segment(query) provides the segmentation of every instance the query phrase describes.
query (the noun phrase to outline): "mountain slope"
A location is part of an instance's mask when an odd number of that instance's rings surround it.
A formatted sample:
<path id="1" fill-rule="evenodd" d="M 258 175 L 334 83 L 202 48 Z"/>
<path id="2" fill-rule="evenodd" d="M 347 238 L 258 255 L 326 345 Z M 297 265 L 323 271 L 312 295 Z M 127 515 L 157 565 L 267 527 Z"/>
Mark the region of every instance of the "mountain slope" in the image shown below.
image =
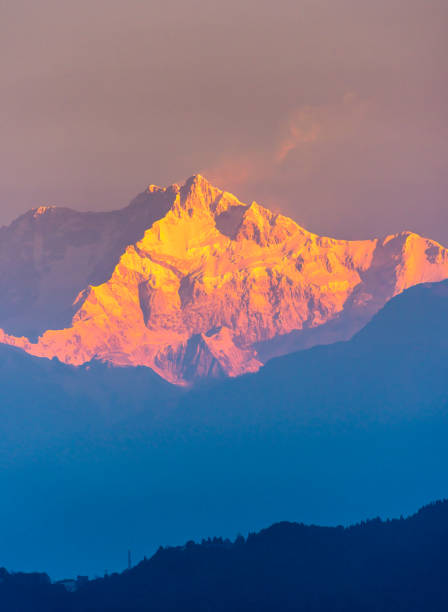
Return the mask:
<path id="1" fill-rule="evenodd" d="M 389 301 L 369 323 L 349 341 L 316 347 L 270 360 L 258 373 L 215 385 L 213 389 L 213 408 L 216 413 L 232 411 L 235 415 L 241 413 L 247 416 L 250 412 L 281 419 L 285 417 L 297 423 L 323 419 L 328 422 L 356 418 L 364 422 L 379 419 L 410 418 L 414 415 L 434 411 L 443 414 L 448 402 L 448 281 L 415 286 Z M 196 410 L 209 410 L 210 400 L 207 389 L 197 389 L 181 400 L 187 412 L 194 406 Z"/>
<path id="2" fill-rule="evenodd" d="M 15 220 L 10 226 L 0 228 L 0 290 L 2 297 L 0 304 L 0 326 L 11 334 L 37 336 L 47 330 L 69 325 L 74 312 L 73 303 L 80 291 L 89 285 L 105 282 L 110 276 L 126 246 L 139 240 L 154 221 L 163 217 L 170 207 L 170 199 L 165 192 L 155 194 L 149 190 L 137 196 L 125 209 L 104 213 L 84 213 L 65 208 L 42 206 L 32 210 Z"/>
<path id="3" fill-rule="evenodd" d="M 151 186 L 146 195 L 151 206 L 154 199 L 169 204 L 169 211 L 146 230 L 142 239 L 126 248 L 108 280 L 100 285 L 90 285 L 77 297 L 72 325 L 66 329 L 45 331 L 36 344 L 4 333 L 0 340 L 23 348 L 32 354 L 49 358 L 56 356 L 64 362 L 77 365 L 95 358 L 121 365 L 146 365 L 171 382 L 184 384 L 206 376 L 236 375 L 257 370 L 266 359 L 295 349 L 297 339 L 287 335 L 296 330 L 313 330 L 336 324 L 327 338 L 323 333 L 318 343 L 347 337 L 362 326 L 389 299 L 415 283 L 442 280 L 448 276 L 448 251 L 438 244 L 411 233 L 403 233 L 381 240 L 347 241 L 321 237 L 304 230 L 290 219 L 273 213 L 255 203 L 244 205 L 232 195 L 214 188 L 203 177 L 194 176 L 181 187 L 174 185 L 166 189 Z"/>

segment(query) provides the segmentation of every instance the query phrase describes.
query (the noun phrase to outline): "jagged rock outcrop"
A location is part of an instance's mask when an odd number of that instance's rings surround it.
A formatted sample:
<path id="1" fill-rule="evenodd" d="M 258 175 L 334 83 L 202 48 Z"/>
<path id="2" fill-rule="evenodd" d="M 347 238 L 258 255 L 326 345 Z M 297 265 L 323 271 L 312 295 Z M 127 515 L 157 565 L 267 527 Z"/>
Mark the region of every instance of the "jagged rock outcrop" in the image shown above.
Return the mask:
<path id="1" fill-rule="evenodd" d="M 448 251 L 439 244 L 408 232 L 390 236 L 383 240 L 345 241 L 318 236 L 300 227 L 289 218 L 275 214 L 254 202 L 248 207 L 229 194 L 213 187 L 202 176 L 193 176 L 184 185 L 165 188 L 151 186 L 137 201 L 153 211 L 146 213 L 151 220 L 140 239 L 127 246 L 105 282 L 87 285 L 73 304 L 75 312 L 70 327 L 45 331 L 36 344 L 4 333 L 1 341 L 22 347 L 34 355 L 58 358 L 66 363 L 78 364 L 96 358 L 122 365 L 147 365 L 169 381 L 182 384 L 202 377 L 240 374 L 257 370 L 265 358 L 255 347 L 264 346 L 265 355 L 281 354 L 299 345 L 290 336 L 344 321 L 345 327 L 332 332 L 331 341 L 355 332 L 391 297 L 416 283 L 441 280 L 448 277 Z M 107 256 L 97 255 L 99 261 L 110 261 Z M 107 266 L 99 274 L 107 277 Z M 324 333 L 318 342 L 326 342 Z M 265 345 L 274 347 L 270 354 Z"/>

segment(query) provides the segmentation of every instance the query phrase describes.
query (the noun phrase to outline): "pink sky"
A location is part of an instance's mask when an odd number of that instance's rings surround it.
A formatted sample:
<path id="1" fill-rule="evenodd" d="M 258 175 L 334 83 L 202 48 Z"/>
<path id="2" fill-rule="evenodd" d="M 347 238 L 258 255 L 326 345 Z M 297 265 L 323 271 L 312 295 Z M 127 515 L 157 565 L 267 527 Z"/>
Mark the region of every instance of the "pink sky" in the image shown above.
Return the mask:
<path id="1" fill-rule="evenodd" d="M 315 232 L 350 238 L 385 234 L 408 228 L 448 244 L 448 74 L 448 3 L 444 0 L 230 0 L 77 0 L 1 0 L 0 41 L 1 84 L 0 89 L 0 223 L 7 223 L 24 210 L 44 203 L 99 210 L 122 207 L 149 183 L 170 184 L 199 171 L 244 200 L 255 200 L 289 215 Z"/>

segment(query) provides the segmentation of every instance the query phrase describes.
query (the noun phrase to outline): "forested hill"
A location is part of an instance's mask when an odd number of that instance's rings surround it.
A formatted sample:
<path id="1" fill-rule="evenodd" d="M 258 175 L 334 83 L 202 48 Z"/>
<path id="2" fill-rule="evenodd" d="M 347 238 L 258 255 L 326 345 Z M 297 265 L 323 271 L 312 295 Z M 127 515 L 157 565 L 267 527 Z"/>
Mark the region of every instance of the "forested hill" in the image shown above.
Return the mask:
<path id="1" fill-rule="evenodd" d="M 385 611 L 447 611 L 448 604 L 448 500 L 424 507 L 412 517 L 385 521 L 376 519 L 346 528 L 309 526 L 295 523 L 279 523 L 247 538 L 239 537 L 233 542 L 216 538 L 197 544 L 190 542 L 181 547 L 162 548 L 150 559 L 125 572 L 90 581 L 71 594 L 60 584 L 52 585 L 44 575 L 11 574 L 0 570 L 0 608 L 6 612 L 103 612 L 186 611 L 191 612 L 312 610 L 318 612 L 333 610 L 376 612 Z"/>

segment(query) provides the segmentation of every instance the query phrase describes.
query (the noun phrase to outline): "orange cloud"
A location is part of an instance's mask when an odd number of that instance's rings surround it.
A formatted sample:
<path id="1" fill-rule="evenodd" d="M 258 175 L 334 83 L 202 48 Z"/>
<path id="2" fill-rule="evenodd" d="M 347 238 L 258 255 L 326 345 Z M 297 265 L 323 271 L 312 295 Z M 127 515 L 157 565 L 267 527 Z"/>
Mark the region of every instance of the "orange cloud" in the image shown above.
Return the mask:
<path id="1" fill-rule="evenodd" d="M 320 141 L 324 142 L 338 138 L 344 138 L 355 129 L 360 119 L 364 118 L 369 106 L 366 100 L 361 100 L 354 92 L 348 92 L 337 103 L 325 105 L 300 107 L 294 110 L 289 118 L 285 136 L 279 142 L 274 158 L 279 165 L 286 159 L 290 152 L 304 145 L 308 145 Z"/>
<path id="2" fill-rule="evenodd" d="M 274 156 L 276 163 L 282 163 L 289 153 L 302 143 L 306 144 L 316 142 L 321 134 L 322 126 L 319 120 L 318 113 L 314 107 L 304 107 L 296 110 L 289 119 L 288 132 L 284 139 L 280 141 Z"/>
<path id="3" fill-rule="evenodd" d="M 251 184 L 260 180 L 264 182 L 275 178 L 280 173 L 285 162 L 294 163 L 290 158 L 293 153 L 300 173 L 306 175 L 319 166 L 319 160 L 328 142 L 346 140 L 359 130 L 369 108 L 369 103 L 353 92 L 349 92 L 333 104 L 300 106 L 293 110 L 287 118 L 277 138 L 264 153 L 253 150 L 237 157 L 226 157 L 219 160 L 214 166 L 200 170 L 214 183 L 232 188 Z"/>

